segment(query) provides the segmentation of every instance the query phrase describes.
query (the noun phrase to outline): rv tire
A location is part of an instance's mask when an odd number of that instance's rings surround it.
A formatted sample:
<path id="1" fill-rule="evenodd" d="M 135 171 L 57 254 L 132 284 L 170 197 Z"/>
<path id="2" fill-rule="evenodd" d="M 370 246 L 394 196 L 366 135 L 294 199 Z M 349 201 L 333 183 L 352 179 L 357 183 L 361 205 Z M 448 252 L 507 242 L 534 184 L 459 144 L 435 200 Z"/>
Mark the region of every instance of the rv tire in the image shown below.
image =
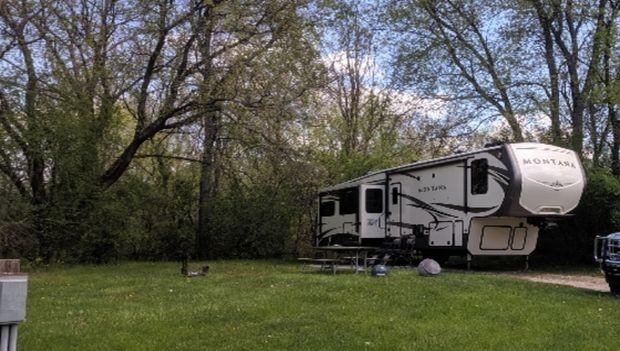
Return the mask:
<path id="1" fill-rule="evenodd" d="M 620 295 L 620 278 L 616 278 L 614 279 L 608 279 L 608 282 L 610 289 L 611 294 Z"/>

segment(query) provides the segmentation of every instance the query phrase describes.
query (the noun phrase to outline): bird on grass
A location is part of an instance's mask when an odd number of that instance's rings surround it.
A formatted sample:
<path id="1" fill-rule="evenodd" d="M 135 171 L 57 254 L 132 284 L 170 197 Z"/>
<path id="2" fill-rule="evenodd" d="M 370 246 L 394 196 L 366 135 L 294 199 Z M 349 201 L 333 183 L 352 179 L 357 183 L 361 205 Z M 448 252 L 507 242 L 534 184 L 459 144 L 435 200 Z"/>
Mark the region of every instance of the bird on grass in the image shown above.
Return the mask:
<path id="1" fill-rule="evenodd" d="M 207 265 L 203 266 L 200 270 L 196 271 L 189 271 L 188 268 L 188 258 L 186 258 L 182 260 L 181 274 L 186 277 L 194 277 L 205 276 L 208 274 L 209 270 L 209 266 Z"/>

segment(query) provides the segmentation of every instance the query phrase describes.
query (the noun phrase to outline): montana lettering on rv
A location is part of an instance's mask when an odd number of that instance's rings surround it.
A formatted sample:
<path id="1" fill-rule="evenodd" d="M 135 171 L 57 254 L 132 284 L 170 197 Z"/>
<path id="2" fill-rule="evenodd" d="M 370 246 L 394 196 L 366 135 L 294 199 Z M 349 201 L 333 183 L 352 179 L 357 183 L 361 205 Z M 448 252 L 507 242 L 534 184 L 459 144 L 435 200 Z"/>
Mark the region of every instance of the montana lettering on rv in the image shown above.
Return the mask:
<path id="1" fill-rule="evenodd" d="M 573 168 L 577 168 L 574 162 L 562 160 L 558 160 L 551 158 L 536 158 L 528 159 L 524 158 L 523 160 L 523 164 L 547 164 L 551 165 L 569 167 Z"/>

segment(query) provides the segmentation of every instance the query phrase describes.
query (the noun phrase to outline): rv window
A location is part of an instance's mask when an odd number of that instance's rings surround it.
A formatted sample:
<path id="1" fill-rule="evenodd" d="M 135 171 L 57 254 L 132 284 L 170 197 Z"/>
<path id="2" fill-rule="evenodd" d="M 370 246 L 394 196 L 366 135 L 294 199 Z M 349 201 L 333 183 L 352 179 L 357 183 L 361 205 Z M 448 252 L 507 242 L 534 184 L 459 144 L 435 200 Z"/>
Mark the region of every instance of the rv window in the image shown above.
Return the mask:
<path id="1" fill-rule="evenodd" d="M 340 215 L 353 214 L 357 212 L 358 202 L 357 189 L 349 189 L 341 191 L 340 196 L 340 206 L 339 211 Z"/>
<path id="2" fill-rule="evenodd" d="M 366 199 L 365 200 L 366 213 L 383 213 L 383 197 L 382 193 L 383 193 L 382 189 L 366 189 L 365 194 Z"/>
<path id="3" fill-rule="evenodd" d="M 327 202 L 322 202 L 320 206 L 320 216 L 323 217 L 329 217 L 334 215 L 335 213 L 335 202 L 333 201 L 325 201 Z"/>
<path id="4" fill-rule="evenodd" d="M 398 189 L 397 187 L 393 187 L 392 190 L 392 204 L 396 205 L 397 203 L 398 205 Z"/>
<path id="5" fill-rule="evenodd" d="M 487 159 L 479 159 L 471 162 L 471 194 L 486 194 L 488 190 L 488 163 Z"/>

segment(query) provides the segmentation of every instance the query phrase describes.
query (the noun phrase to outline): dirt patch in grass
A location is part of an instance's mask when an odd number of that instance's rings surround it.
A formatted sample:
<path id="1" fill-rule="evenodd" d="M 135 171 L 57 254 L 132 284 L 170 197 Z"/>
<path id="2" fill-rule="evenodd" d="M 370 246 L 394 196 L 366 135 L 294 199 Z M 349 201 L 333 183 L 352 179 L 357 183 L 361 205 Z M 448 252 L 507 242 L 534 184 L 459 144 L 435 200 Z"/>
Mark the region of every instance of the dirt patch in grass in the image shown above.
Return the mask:
<path id="1" fill-rule="evenodd" d="M 452 270 L 456 272 L 471 272 L 479 274 L 486 274 L 498 276 L 508 276 L 528 281 L 569 286 L 582 289 L 601 292 L 610 292 L 609 287 L 601 271 L 592 267 L 574 267 L 567 270 L 559 267 L 544 268 L 540 270 L 536 268 L 533 270 L 525 271 L 499 265 L 491 265 L 487 264 L 472 271 L 467 271 L 457 265 L 452 269 L 448 268 L 447 271 Z"/>
<path id="2" fill-rule="evenodd" d="M 509 273 L 502 273 L 499 275 L 506 275 L 513 276 L 517 278 L 535 282 L 539 282 L 552 284 L 565 285 L 583 289 L 587 289 L 595 291 L 608 292 L 610 291 L 604 277 L 600 276 L 583 275 L 575 274 L 542 273 L 526 272 L 511 272 Z"/>

